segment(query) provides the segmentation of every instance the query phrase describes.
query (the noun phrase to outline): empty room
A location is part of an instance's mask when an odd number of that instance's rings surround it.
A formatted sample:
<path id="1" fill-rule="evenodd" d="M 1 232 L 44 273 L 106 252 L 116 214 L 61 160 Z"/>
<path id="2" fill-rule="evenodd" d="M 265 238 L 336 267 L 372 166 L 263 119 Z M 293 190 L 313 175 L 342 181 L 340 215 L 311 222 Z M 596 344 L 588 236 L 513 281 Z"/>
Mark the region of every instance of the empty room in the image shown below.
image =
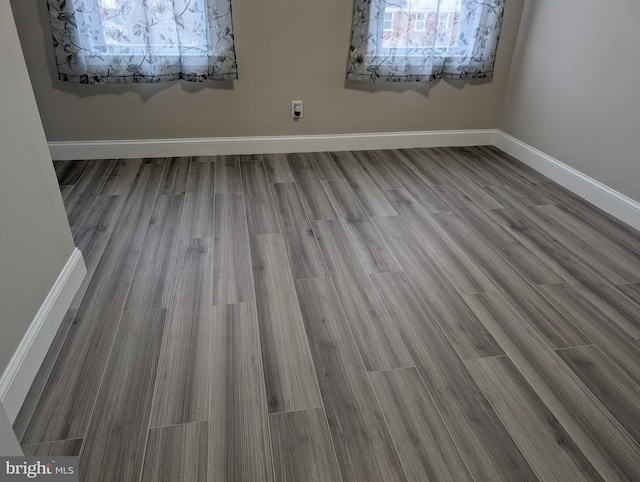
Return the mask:
<path id="1" fill-rule="evenodd" d="M 640 481 L 640 107 L 638 50 L 640 3 L 533 0 L 72 0 L 0 0 L 0 393 L 0 479 L 98 482 L 355 481 Z"/>

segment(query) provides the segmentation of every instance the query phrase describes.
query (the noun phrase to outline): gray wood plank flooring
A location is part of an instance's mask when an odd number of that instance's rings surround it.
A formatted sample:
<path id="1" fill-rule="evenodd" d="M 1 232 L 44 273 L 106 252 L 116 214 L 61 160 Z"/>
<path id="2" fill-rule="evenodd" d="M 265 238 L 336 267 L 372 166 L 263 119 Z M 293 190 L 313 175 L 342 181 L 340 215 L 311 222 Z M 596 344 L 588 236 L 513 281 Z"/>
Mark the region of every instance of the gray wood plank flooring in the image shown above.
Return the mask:
<path id="1" fill-rule="evenodd" d="M 450 148 L 251 155 L 176 157 L 53 162 L 76 243 L 83 253 L 89 271 L 54 340 L 13 426 L 27 453 L 48 456 L 79 455 L 82 480 L 238 481 L 571 480 L 640 480 L 640 238 L 637 232 L 493 147 Z"/>

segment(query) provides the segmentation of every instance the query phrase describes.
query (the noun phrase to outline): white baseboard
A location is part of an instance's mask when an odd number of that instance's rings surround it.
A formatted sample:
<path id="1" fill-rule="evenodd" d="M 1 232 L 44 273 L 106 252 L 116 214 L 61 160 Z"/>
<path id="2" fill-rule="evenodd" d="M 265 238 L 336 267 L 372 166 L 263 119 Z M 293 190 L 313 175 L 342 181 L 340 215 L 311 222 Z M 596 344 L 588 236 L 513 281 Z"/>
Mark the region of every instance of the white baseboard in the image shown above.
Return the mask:
<path id="1" fill-rule="evenodd" d="M 563 186 L 617 218 L 636 229 L 640 230 L 640 203 L 620 193 L 598 181 L 502 131 L 496 131 L 495 146 Z"/>
<path id="2" fill-rule="evenodd" d="M 495 130 L 491 129 L 477 130 L 402 132 L 293 136 L 196 138 L 89 141 L 61 142 L 49 142 L 49 149 L 54 160 L 103 159 L 125 158 L 255 154 L 386 149 L 425 147 L 492 145 L 494 141 Z"/>
<path id="3" fill-rule="evenodd" d="M 81 252 L 76 248 L 65 265 L 33 320 L 30 326 L 0 379 L 0 399 L 12 424 L 13 423 L 43 361 L 67 310 L 80 286 L 87 271 Z"/>

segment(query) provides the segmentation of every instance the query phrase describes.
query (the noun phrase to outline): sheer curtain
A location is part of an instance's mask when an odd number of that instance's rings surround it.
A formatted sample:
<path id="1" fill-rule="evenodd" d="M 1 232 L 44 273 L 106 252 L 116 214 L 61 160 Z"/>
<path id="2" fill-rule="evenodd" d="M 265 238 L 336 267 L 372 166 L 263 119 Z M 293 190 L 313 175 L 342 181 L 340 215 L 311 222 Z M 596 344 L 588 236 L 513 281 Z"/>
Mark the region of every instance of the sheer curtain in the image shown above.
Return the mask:
<path id="1" fill-rule="evenodd" d="M 501 25 L 505 0 L 354 0 L 354 10 L 347 79 L 371 82 L 387 81 L 394 82 L 430 81 L 441 78 L 456 79 L 492 77 L 496 50 Z"/>
<path id="2" fill-rule="evenodd" d="M 163 82 L 181 79 L 193 82 L 236 79 L 237 73 L 232 22 L 231 0 L 48 0 L 59 80 L 83 83 L 106 83 Z"/>

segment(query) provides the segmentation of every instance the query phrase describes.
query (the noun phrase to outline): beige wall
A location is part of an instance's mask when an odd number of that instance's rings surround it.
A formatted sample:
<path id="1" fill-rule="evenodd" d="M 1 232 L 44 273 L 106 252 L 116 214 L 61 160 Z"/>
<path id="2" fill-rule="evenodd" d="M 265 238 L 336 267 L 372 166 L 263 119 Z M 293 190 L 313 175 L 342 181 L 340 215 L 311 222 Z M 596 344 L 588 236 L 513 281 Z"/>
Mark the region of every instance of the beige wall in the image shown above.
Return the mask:
<path id="1" fill-rule="evenodd" d="M 234 22 L 240 80 L 225 86 L 173 84 L 152 85 L 104 86 L 71 85 L 54 80 L 53 50 L 51 44 L 45 1 L 12 0 L 19 32 L 47 136 L 50 141 L 315 134 L 486 128 L 496 128 L 499 119 L 512 51 L 524 0 L 508 0 L 497 60 L 497 74 L 493 82 L 459 87 L 441 81 L 427 92 L 424 85 L 375 87 L 358 85 L 345 88 L 345 75 L 353 0 L 300 1 L 296 0 L 234 0 Z M 291 119 L 291 100 L 304 101 L 304 119 L 296 122 Z"/>
<path id="2" fill-rule="evenodd" d="M 8 0 L 0 0 L 0 64 L 3 68 L 0 82 L 0 202 L 0 374 L 4 370 L 73 250 L 74 246 L 46 143 Z"/>
<path id="3" fill-rule="evenodd" d="M 640 136 L 640 36 L 640 3 L 636 0 L 622 0 L 607 2 L 596 0 L 527 0 L 521 30 L 514 57 L 501 128 L 506 132 L 626 195 L 640 202 L 640 157 L 638 147 Z"/>

